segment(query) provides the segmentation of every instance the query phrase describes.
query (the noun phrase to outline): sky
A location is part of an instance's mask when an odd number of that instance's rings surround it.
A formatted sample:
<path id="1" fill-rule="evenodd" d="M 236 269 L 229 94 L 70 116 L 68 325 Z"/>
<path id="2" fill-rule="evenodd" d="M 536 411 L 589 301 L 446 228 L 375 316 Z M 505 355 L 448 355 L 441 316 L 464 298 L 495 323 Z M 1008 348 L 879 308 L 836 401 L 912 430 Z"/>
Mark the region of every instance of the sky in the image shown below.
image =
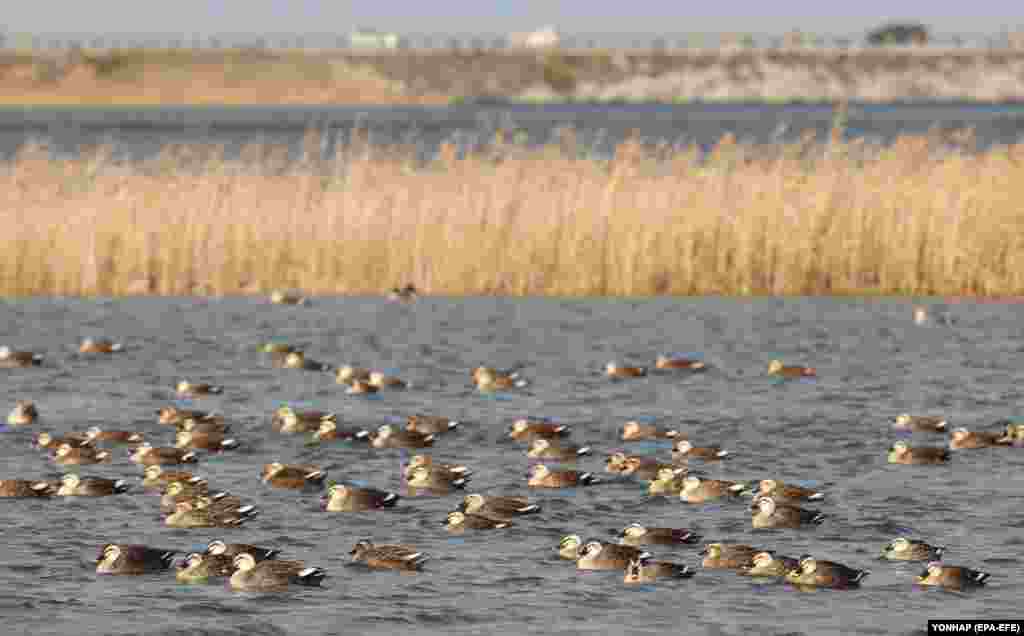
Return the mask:
<path id="1" fill-rule="evenodd" d="M 564 33 L 712 33 L 725 31 L 778 34 L 799 26 L 804 31 L 840 35 L 858 34 L 889 20 L 917 20 L 929 26 L 934 33 L 996 33 L 1005 26 L 1012 30 L 1024 27 L 1024 3 L 1019 0 L 975 0 L 967 4 L 943 0 L 863 0 L 853 3 L 812 0 L 717 0 L 701 3 L 673 0 L 501 0 L 483 3 L 478 0 L 379 0 L 373 3 L 338 0 L 145 0 L 34 0 L 6 3 L 2 32 L 13 33 L 59 34 L 64 33 L 173 33 L 206 35 L 216 33 L 346 33 L 357 25 L 401 32 L 430 33 L 482 32 L 492 34 L 529 30 L 551 23 Z"/>

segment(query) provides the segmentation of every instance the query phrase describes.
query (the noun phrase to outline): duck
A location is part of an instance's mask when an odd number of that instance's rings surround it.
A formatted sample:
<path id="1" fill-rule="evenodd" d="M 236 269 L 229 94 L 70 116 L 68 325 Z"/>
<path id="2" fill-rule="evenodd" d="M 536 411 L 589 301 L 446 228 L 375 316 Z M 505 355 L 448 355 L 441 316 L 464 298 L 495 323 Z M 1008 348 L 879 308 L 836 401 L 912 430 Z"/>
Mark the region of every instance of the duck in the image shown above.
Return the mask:
<path id="1" fill-rule="evenodd" d="M 621 433 L 621 441 L 628 441 L 673 439 L 680 435 L 676 429 L 669 429 L 651 424 L 644 424 L 638 421 L 632 420 L 624 424 Z"/>
<path id="2" fill-rule="evenodd" d="M 89 496 L 93 497 L 106 496 L 127 492 L 130 488 L 124 481 L 97 477 L 87 477 L 83 478 L 76 474 L 71 473 L 63 476 L 61 480 L 61 485 L 56 494 L 60 496 Z"/>
<path id="3" fill-rule="evenodd" d="M 33 401 L 25 400 L 18 400 L 12 410 L 8 415 L 6 420 L 8 425 L 14 427 L 28 426 L 36 422 L 39 417 L 39 413 Z"/>
<path id="4" fill-rule="evenodd" d="M 887 458 L 888 463 L 922 465 L 947 463 L 951 457 L 949 450 L 945 448 L 924 446 L 910 447 L 905 441 L 897 441 L 890 447 Z"/>
<path id="5" fill-rule="evenodd" d="M 274 290 L 270 296 L 270 301 L 272 304 L 291 305 L 304 305 L 308 304 L 308 300 L 298 292 L 294 291 L 278 290 Z"/>
<path id="6" fill-rule="evenodd" d="M 789 571 L 799 569 L 799 559 L 777 555 L 771 551 L 762 551 L 753 555 L 751 565 L 739 568 L 738 574 L 755 577 L 785 577 Z"/>
<path id="7" fill-rule="evenodd" d="M 233 558 L 239 554 L 246 553 L 250 554 L 258 562 L 273 559 L 280 553 L 280 550 L 264 548 L 252 545 L 246 544 L 227 543 L 221 540 L 213 540 L 207 546 L 205 553 L 209 555 L 221 555 Z"/>
<path id="8" fill-rule="evenodd" d="M 415 301 L 418 297 L 418 292 L 415 286 L 411 284 L 407 284 L 401 288 L 398 287 L 392 288 L 388 295 L 388 300 L 394 302 L 409 303 Z"/>
<path id="9" fill-rule="evenodd" d="M 321 499 L 321 508 L 327 512 L 352 512 L 394 507 L 401 497 L 396 493 L 370 488 L 358 488 L 341 484 L 334 484 L 328 488 L 327 492 Z"/>
<path id="10" fill-rule="evenodd" d="M 748 488 L 746 484 L 726 480 L 704 479 L 691 475 L 683 479 L 683 486 L 679 496 L 681 501 L 688 503 L 703 503 L 728 497 L 737 497 L 747 492 Z"/>
<path id="11" fill-rule="evenodd" d="M 579 549 L 583 543 L 579 535 L 572 534 L 562 537 L 559 543 L 558 552 L 560 559 L 575 561 L 579 558 Z"/>
<path id="12" fill-rule="evenodd" d="M 606 471 L 626 476 L 633 476 L 641 480 L 650 481 L 656 479 L 661 470 L 676 468 L 671 464 L 663 463 L 652 457 L 636 456 L 628 456 L 621 453 L 615 453 L 606 460 Z"/>
<path id="13" fill-rule="evenodd" d="M 461 464 L 441 463 L 435 463 L 431 455 L 425 454 L 416 454 L 411 457 L 405 467 L 403 474 L 408 478 L 417 467 L 424 467 L 445 477 L 453 479 L 463 477 L 469 477 L 472 473 L 467 466 Z"/>
<path id="14" fill-rule="evenodd" d="M 620 543 L 633 546 L 650 545 L 676 545 L 696 543 L 702 538 L 693 531 L 685 528 L 646 527 L 638 523 L 632 523 L 619 531 Z"/>
<path id="15" fill-rule="evenodd" d="M 474 376 L 478 390 L 485 392 L 523 388 L 530 384 L 527 380 L 518 376 L 518 374 L 506 375 L 498 373 L 491 369 L 484 367 L 479 367 Z"/>
<path id="16" fill-rule="evenodd" d="M 175 447 L 181 449 L 205 450 L 211 452 L 219 452 L 236 449 L 241 445 L 236 439 L 228 438 L 222 433 L 202 433 L 182 430 L 177 433 L 175 443 Z"/>
<path id="17" fill-rule="evenodd" d="M 12 350 L 8 345 L 0 346 L 0 368 L 21 368 L 41 365 L 45 356 L 41 354 L 23 350 Z"/>
<path id="18" fill-rule="evenodd" d="M 771 496 L 780 502 L 787 501 L 817 501 L 825 498 L 825 493 L 797 485 L 787 484 L 775 479 L 763 479 L 758 482 L 758 486 L 757 495 Z"/>
<path id="19" fill-rule="evenodd" d="M 254 506 L 246 506 L 233 510 L 228 510 L 206 507 L 198 501 L 181 501 L 176 504 L 176 510 L 164 519 L 165 526 L 179 528 L 209 528 L 213 527 L 224 528 L 240 526 L 255 514 Z"/>
<path id="20" fill-rule="evenodd" d="M 472 493 L 465 496 L 460 507 L 461 511 L 470 514 L 474 514 L 504 521 L 510 521 L 517 517 L 539 513 L 541 509 L 540 504 L 530 503 L 526 498 L 503 496 L 488 496 L 478 493 Z"/>
<path id="21" fill-rule="evenodd" d="M 608 377 L 621 379 L 643 377 L 647 375 L 647 371 L 646 367 L 622 365 L 614 361 L 606 363 L 604 374 Z"/>
<path id="22" fill-rule="evenodd" d="M 3 479 L 0 482 L 0 498 L 40 498 L 49 497 L 55 495 L 57 490 L 51 482 L 43 480 Z"/>
<path id="23" fill-rule="evenodd" d="M 650 554 L 633 546 L 605 543 L 595 540 L 590 540 L 579 547 L 576 563 L 578 570 L 625 570 L 631 561 Z"/>
<path id="24" fill-rule="evenodd" d="M 178 481 L 186 482 L 197 481 L 205 481 L 189 472 L 181 471 L 165 471 L 160 464 L 153 464 L 145 467 L 142 485 L 146 490 L 162 490 L 171 483 Z"/>
<path id="25" fill-rule="evenodd" d="M 654 561 L 652 555 L 643 555 L 635 559 L 630 560 L 626 568 L 623 580 L 625 584 L 636 584 L 651 583 L 664 578 L 690 578 L 696 573 L 686 565 L 660 561 Z"/>
<path id="26" fill-rule="evenodd" d="M 336 384 L 350 384 L 358 379 L 367 382 L 370 380 L 371 372 L 367 369 L 350 365 L 344 365 L 337 368 L 336 373 Z"/>
<path id="27" fill-rule="evenodd" d="M 465 513 L 461 511 L 457 510 L 448 513 L 443 524 L 450 533 L 459 534 L 463 533 L 466 529 L 480 530 L 503 529 L 513 526 L 512 522 L 506 521 L 502 521 L 479 515 Z"/>
<path id="28" fill-rule="evenodd" d="M 495 368 L 487 366 L 477 366 L 471 372 L 471 379 L 478 384 L 481 376 L 488 375 L 496 377 L 506 377 L 512 379 L 522 379 L 518 368 L 503 370 L 499 370 Z"/>
<path id="29" fill-rule="evenodd" d="M 393 376 L 377 371 L 372 371 L 367 382 L 371 385 L 378 388 L 399 389 L 404 389 L 409 387 L 409 383 L 397 377 Z"/>
<path id="30" fill-rule="evenodd" d="M 327 471 L 315 465 L 288 465 L 278 462 L 274 462 L 264 465 L 261 475 L 261 481 L 266 484 L 278 488 L 293 489 L 321 488 L 327 476 Z"/>
<path id="31" fill-rule="evenodd" d="M 411 489 L 427 491 L 436 494 L 447 494 L 456 489 L 464 489 L 469 478 L 439 471 L 435 471 L 426 466 L 416 466 L 407 474 L 406 483 Z"/>
<path id="32" fill-rule="evenodd" d="M 380 391 L 378 387 L 369 383 L 368 381 L 358 380 L 354 380 L 346 391 L 346 394 L 360 395 L 363 394 L 374 394 Z"/>
<path id="33" fill-rule="evenodd" d="M 54 436 L 47 432 L 40 432 L 36 437 L 32 445 L 39 449 L 46 449 L 55 450 L 64 443 L 74 447 L 87 446 L 93 447 L 93 445 L 84 433 L 71 433 L 61 436 Z"/>
<path id="34" fill-rule="evenodd" d="M 917 584 L 925 586 L 936 586 L 959 591 L 983 586 L 991 574 L 961 566 L 945 565 L 937 561 L 928 563 L 925 569 L 916 579 Z"/>
<path id="35" fill-rule="evenodd" d="M 161 496 L 160 508 L 163 513 L 170 514 L 176 511 L 178 503 L 184 501 L 193 501 L 202 496 L 209 496 L 207 480 L 197 478 L 185 481 L 173 481 L 167 484 Z M 214 495 L 219 498 L 228 494 L 224 492 Z"/>
<path id="36" fill-rule="evenodd" d="M 215 434 L 226 435 L 231 428 L 230 424 L 226 423 L 223 418 L 217 417 L 210 417 L 199 419 L 189 417 L 180 422 L 177 426 L 179 432 L 186 432 L 194 434 Z"/>
<path id="37" fill-rule="evenodd" d="M 266 592 L 271 591 L 280 591 L 286 589 L 291 585 L 318 587 L 327 574 L 320 567 L 307 567 L 302 561 L 285 561 L 271 560 L 257 561 L 251 554 L 243 553 L 233 557 L 234 572 L 229 579 L 230 588 L 238 590 Z"/>
<path id="38" fill-rule="evenodd" d="M 563 470 L 553 471 L 543 464 L 537 464 L 532 467 L 527 485 L 531 487 L 554 488 L 564 488 L 580 486 L 588 486 L 600 482 L 592 473 L 569 470 Z"/>
<path id="39" fill-rule="evenodd" d="M 423 552 L 405 545 L 391 544 L 374 545 L 370 540 L 361 540 L 355 544 L 350 553 L 352 562 L 361 563 L 372 569 L 386 569 L 410 572 L 419 571 L 430 557 Z"/>
<path id="40" fill-rule="evenodd" d="M 731 451 L 726 451 L 717 446 L 701 447 L 695 447 L 688 439 L 679 439 L 674 443 L 672 453 L 672 458 L 674 462 L 685 461 L 694 458 L 706 461 L 717 461 L 722 459 L 731 455 Z"/>
<path id="41" fill-rule="evenodd" d="M 526 418 L 521 418 L 512 424 L 509 431 L 509 437 L 518 441 L 527 441 L 537 438 L 543 438 L 550 439 L 564 437 L 570 434 L 570 428 L 565 425 L 546 420 L 534 420 Z"/>
<path id="42" fill-rule="evenodd" d="M 947 427 L 947 423 L 946 419 L 936 416 L 913 415 L 904 413 L 896 416 L 894 422 L 894 429 L 901 430 L 919 432 L 945 432 Z"/>
<path id="43" fill-rule="evenodd" d="M 953 450 L 986 448 L 1001 445 L 999 440 L 1003 437 L 1001 433 L 970 431 L 965 428 L 961 427 L 952 431 L 949 448 Z"/>
<path id="44" fill-rule="evenodd" d="M 865 577 L 871 573 L 867 570 L 854 569 L 838 563 L 822 560 L 818 560 L 808 555 L 803 555 L 799 560 L 798 567 L 788 572 L 785 577 L 786 581 L 800 586 L 817 587 L 825 587 L 841 589 L 857 587 Z"/>
<path id="45" fill-rule="evenodd" d="M 306 359 L 305 354 L 300 351 L 293 351 L 283 355 L 283 356 L 276 365 L 282 368 L 322 372 L 328 371 L 332 368 L 329 364 L 318 361 Z"/>
<path id="46" fill-rule="evenodd" d="M 210 395 L 223 394 L 223 387 L 207 383 L 193 383 L 187 380 L 180 380 L 176 386 L 176 392 L 179 397 L 198 397 Z"/>
<path id="47" fill-rule="evenodd" d="M 1003 422 L 1004 428 L 1003 435 L 996 441 L 1001 445 L 1003 444 L 1019 446 L 1024 444 L 1024 424 L 1009 422 Z"/>
<path id="48" fill-rule="evenodd" d="M 281 433 L 306 433 L 318 430 L 324 422 L 336 422 L 336 414 L 315 410 L 297 411 L 289 406 L 281 406 L 272 414 L 271 421 L 272 430 Z"/>
<path id="49" fill-rule="evenodd" d="M 73 446 L 68 443 L 61 443 L 56 449 L 54 457 L 55 462 L 60 465 L 83 465 L 103 463 L 109 463 L 112 459 L 109 451 L 103 451 L 91 446 Z"/>
<path id="50" fill-rule="evenodd" d="M 702 561 L 702 567 L 708 569 L 740 569 L 754 566 L 753 557 L 764 550 L 743 544 L 715 543 L 706 544 L 701 552 L 704 557 Z"/>
<path id="51" fill-rule="evenodd" d="M 376 434 L 371 435 L 371 445 L 375 448 L 425 448 L 433 445 L 435 438 L 433 434 L 424 434 L 412 431 L 404 430 L 395 431 L 391 426 L 386 424 L 381 426 L 377 429 Z"/>
<path id="52" fill-rule="evenodd" d="M 556 460 L 564 462 L 575 462 L 578 458 L 592 454 L 589 446 L 579 446 L 562 442 L 555 443 L 548 439 L 544 438 L 537 438 L 532 441 L 527 453 L 528 457 L 536 459 L 547 459 Z"/>
<path id="53" fill-rule="evenodd" d="M 757 529 L 772 528 L 797 528 L 807 525 L 816 525 L 822 523 L 827 516 L 819 511 L 800 508 L 794 505 L 784 504 L 776 501 L 772 496 L 758 496 L 754 501 L 751 507 L 752 511 L 751 519 L 753 528 Z"/>
<path id="54" fill-rule="evenodd" d="M 158 419 L 158 424 L 167 425 L 180 426 L 186 419 L 223 421 L 223 417 L 215 412 L 189 409 L 181 409 L 175 406 L 165 406 L 157 411 Z"/>
<path id="55" fill-rule="evenodd" d="M 780 360 L 773 360 L 769 363 L 768 370 L 768 374 L 785 378 L 816 377 L 817 374 L 816 370 L 812 367 L 796 365 L 784 365 Z"/>
<path id="56" fill-rule="evenodd" d="M 95 562 L 97 574 L 125 575 L 136 575 L 161 572 L 170 568 L 173 561 L 174 551 L 161 549 L 135 544 L 106 544 L 101 549 L 98 557 Z"/>
<path id="57" fill-rule="evenodd" d="M 123 345 L 109 339 L 101 338 L 85 338 L 80 344 L 78 349 L 79 353 L 88 354 L 108 354 L 123 351 Z"/>
<path id="58" fill-rule="evenodd" d="M 370 434 L 366 429 L 350 428 L 340 429 L 334 419 L 327 419 L 322 421 L 312 437 L 313 442 L 319 442 L 337 440 L 347 441 L 368 440 Z"/>
<path id="59" fill-rule="evenodd" d="M 655 368 L 661 370 L 678 370 L 703 371 L 707 369 L 706 363 L 700 360 L 674 356 L 658 355 L 655 362 Z"/>
<path id="60" fill-rule="evenodd" d="M 882 559 L 894 561 L 939 561 L 946 548 L 933 546 L 924 541 L 899 537 L 886 545 L 881 554 Z"/>
<path id="61" fill-rule="evenodd" d="M 176 580 L 180 583 L 196 584 L 208 583 L 210 578 L 231 576 L 234 571 L 233 557 L 222 555 L 217 555 L 191 552 L 177 565 Z"/>
<path id="62" fill-rule="evenodd" d="M 135 444 L 142 443 L 144 439 L 142 434 L 137 432 L 124 430 L 104 430 L 97 426 L 92 426 L 85 433 L 85 438 L 91 443 L 100 442 L 104 442 L 128 444 Z"/>
<path id="63" fill-rule="evenodd" d="M 658 472 L 654 479 L 648 484 L 648 494 L 653 496 L 658 495 L 679 496 L 682 492 L 688 472 L 684 468 L 668 467 L 663 467 Z"/>
<path id="64" fill-rule="evenodd" d="M 460 422 L 443 417 L 423 415 L 411 415 L 407 417 L 406 430 L 424 434 L 441 434 L 453 431 L 457 429 Z"/>
<path id="65" fill-rule="evenodd" d="M 199 462 L 195 451 L 172 447 L 154 447 L 146 441 L 134 449 L 130 456 L 131 461 L 138 464 L 147 465 L 157 464 L 162 465 L 173 465 L 193 463 Z"/>

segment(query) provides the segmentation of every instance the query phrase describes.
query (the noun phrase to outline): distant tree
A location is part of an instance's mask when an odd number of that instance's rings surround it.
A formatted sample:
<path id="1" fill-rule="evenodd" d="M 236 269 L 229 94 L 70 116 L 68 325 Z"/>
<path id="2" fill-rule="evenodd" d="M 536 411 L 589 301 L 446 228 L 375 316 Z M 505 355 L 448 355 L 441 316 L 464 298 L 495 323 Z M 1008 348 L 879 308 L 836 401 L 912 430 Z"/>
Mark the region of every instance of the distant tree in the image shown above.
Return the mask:
<path id="1" fill-rule="evenodd" d="M 874 46 L 899 45 L 922 45 L 927 44 L 929 37 L 927 29 L 924 25 L 916 23 L 895 23 L 882 26 L 869 32 L 866 39 L 868 44 Z"/>

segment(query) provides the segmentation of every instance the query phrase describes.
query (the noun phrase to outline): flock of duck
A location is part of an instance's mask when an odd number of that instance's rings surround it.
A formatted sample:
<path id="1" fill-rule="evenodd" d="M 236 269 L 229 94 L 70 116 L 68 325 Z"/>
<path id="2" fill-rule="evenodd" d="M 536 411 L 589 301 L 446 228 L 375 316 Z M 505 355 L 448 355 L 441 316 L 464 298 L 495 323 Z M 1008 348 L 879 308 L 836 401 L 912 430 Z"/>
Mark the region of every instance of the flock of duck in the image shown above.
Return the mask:
<path id="1" fill-rule="evenodd" d="M 164 525 L 176 528 L 239 528 L 258 515 L 257 506 L 211 486 L 205 479 L 183 469 L 198 464 L 206 454 L 230 453 L 246 442 L 231 436 L 230 424 L 221 413 L 165 405 L 157 411 L 158 424 L 175 430 L 173 446 L 154 445 L 148 432 L 94 428 L 78 432 L 38 432 L 33 446 L 49 453 L 51 461 L 62 467 L 103 465 L 112 462 L 116 446 L 127 446 L 129 459 L 142 468 L 142 489 L 159 494 Z M 805 506 L 828 499 L 825 492 L 772 478 L 753 482 L 707 478 L 699 468 L 701 464 L 727 461 L 732 453 L 716 446 L 700 446 L 673 428 L 632 420 L 621 427 L 621 441 L 659 440 L 673 445 L 669 458 L 614 452 L 605 458 L 605 473 L 645 481 L 651 497 L 676 497 L 686 505 L 750 497 L 750 527 L 806 530 L 828 521 L 828 514 Z M 95 564 L 98 574 L 137 575 L 174 569 L 180 583 L 204 583 L 222 579 L 238 590 L 273 591 L 296 585 L 317 586 L 328 573 L 300 561 L 278 559 L 279 549 L 215 540 L 202 552 L 190 552 L 175 562 L 177 551 L 142 545 L 111 543 L 100 548 Z M 425 451 L 459 430 L 459 423 L 439 415 L 409 414 L 402 429 L 386 424 L 372 431 L 343 423 L 335 414 L 281 406 L 271 416 L 271 428 L 279 434 L 308 434 L 311 444 L 366 444 L 377 449 L 416 450 L 401 472 L 408 492 L 447 496 L 465 491 L 473 473 L 466 465 L 437 461 Z M 617 543 L 567 534 L 557 546 L 558 555 L 580 570 L 619 570 L 627 584 L 693 577 L 696 567 L 657 559 L 646 549 L 651 546 L 696 547 L 703 538 L 691 528 L 649 527 L 635 522 L 619 531 Z M 701 568 L 733 570 L 750 577 L 774 577 L 798 587 L 850 588 L 858 586 L 870 572 L 807 554 L 795 559 L 771 549 L 735 543 L 703 543 Z M 526 445 L 526 456 L 535 462 L 523 487 L 531 489 L 577 488 L 600 483 L 606 477 L 576 469 L 578 458 L 594 455 L 590 447 L 570 442 L 571 427 L 546 419 L 524 417 L 510 424 L 507 436 Z M 321 509 L 333 513 L 361 513 L 395 506 L 404 495 L 349 483 L 328 483 L 326 470 L 318 466 L 275 462 L 264 465 L 261 480 L 268 487 L 321 494 Z M 542 504 L 523 496 L 495 496 L 470 492 L 441 522 L 450 533 L 502 530 L 542 512 Z M 989 574 L 941 561 L 944 549 L 915 537 L 897 537 L 881 549 L 881 560 L 922 562 L 926 565 L 914 583 L 960 590 L 983 586 Z M 403 389 L 408 383 L 395 376 L 350 365 L 335 366 L 312 360 L 293 345 L 272 341 L 261 348 L 275 367 L 332 373 L 349 394 L 363 394 Z M 1003 432 L 953 430 L 944 446 L 911 446 L 900 440 L 888 449 L 888 462 L 896 464 L 941 464 L 951 460 L 951 450 L 1024 445 L 1024 424 L 1006 422 Z M 67 472 L 61 479 L 0 479 L 0 498 L 113 497 L 134 488 L 123 480 Z M 430 556 L 413 546 L 375 543 L 368 539 L 353 544 L 350 560 L 370 568 L 415 572 L 423 568 Z M 609 362 L 603 372 L 611 381 L 627 381 L 654 373 L 701 373 L 709 367 L 701 360 L 659 355 L 652 369 Z M 515 391 L 529 385 L 521 370 L 502 370 L 481 366 L 469 373 L 479 391 Z M 894 429 L 944 435 L 948 423 L 940 417 L 903 414 L 894 420 Z M 10 428 L 31 428 L 40 422 L 39 410 L 31 400 L 19 400 L 6 419 Z M 41 365 L 43 354 L 0 346 L 0 366 L 13 369 Z M 816 369 L 773 360 L 766 372 L 782 381 L 816 377 Z M 175 387 L 178 398 L 199 399 L 225 391 L 218 385 L 182 380 Z M 102 339 L 85 339 L 78 349 L 83 355 L 125 355 L 122 344 Z M 409 286 L 392 291 L 393 301 L 414 302 L 417 290 Z M 274 293 L 273 303 L 303 304 L 309 301 L 295 294 Z"/>

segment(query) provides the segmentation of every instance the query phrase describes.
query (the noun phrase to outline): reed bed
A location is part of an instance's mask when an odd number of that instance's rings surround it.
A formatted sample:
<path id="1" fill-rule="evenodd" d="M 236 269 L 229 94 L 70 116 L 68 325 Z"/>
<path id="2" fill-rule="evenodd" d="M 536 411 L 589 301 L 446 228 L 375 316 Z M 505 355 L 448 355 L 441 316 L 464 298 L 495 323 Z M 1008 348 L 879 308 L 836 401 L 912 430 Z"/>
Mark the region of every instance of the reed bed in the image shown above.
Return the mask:
<path id="1" fill-rule="evenodd" d="M 1024 146 L 1006 146 L 975 152 L 936 136 L 902 138 L 886 148 L 845 141 L 837 134 L 831 139 L 768 147 L 745 146 L 726 136 L 714 149 L 648 146 L 628 139 L 609 157 L 596 157 L 576 147 L 569 134 L 558 144 L 530 149 L 497 139 L 486 148 L 467 153 L 451 144 L 425 162 L 411 149 L 379 149 L 354 139 L 328 158 L 318 156 L 316 135 L 307 136 L 305 156 L 290 160 L 281 148 L 250 146 L 232 160 L 219 147 L 168 147 L 154 159 L 117 161 L 106 147 L 64 160 L 29 145 L 0 166 L 4 231 L 0 237 L 0 292 L 4 295 L 235 295 L 288 287 L 312 294 L 375 294 L 410 281 L 427 293 L 579 296 L 880 294 L 1018 296 L 1024 291 Z"/>

